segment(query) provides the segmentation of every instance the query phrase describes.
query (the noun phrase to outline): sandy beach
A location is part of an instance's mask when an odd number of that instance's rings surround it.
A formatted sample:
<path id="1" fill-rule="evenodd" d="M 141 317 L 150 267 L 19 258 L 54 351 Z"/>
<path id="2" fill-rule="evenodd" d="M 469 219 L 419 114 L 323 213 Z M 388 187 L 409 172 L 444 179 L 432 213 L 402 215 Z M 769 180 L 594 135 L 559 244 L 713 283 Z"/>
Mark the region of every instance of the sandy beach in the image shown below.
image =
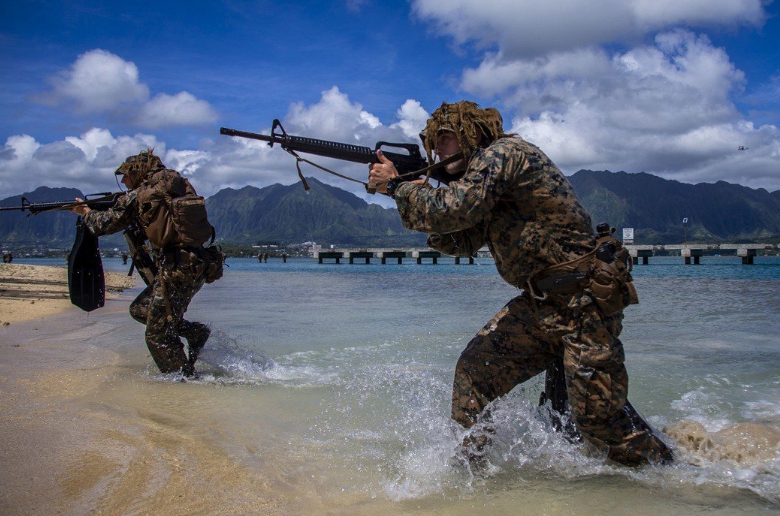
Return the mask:
<path id="1" fill-rule="evenodd" d="M 219 440 L 200 434 L 204 429 L 184 430 L 192 423 L 186 407 L 197 399 L 197 389 L 174 382 L 140 382 L 138 373 L 151 365 L 140 325 L 131 322 L 133 331 L 116 327 L 131 320 L 126 309 L 137 289 L 122 296 L 123 290 L 136 286 L 137 276 L 106 272 L 107 304 L 98 311 L 89 314 L 69 304 L 66 267 L 0 263 L 0 479 L 0 515 L 53 514 L 148 514 L 152 512 L 187 514 L 210 514 L 218 507 L 221 514 L 273 513 L 284 504 L 268 490 L 269 479 L 253 471 L 247 471 L 225 454 Z M 96 337 L 112 344 L 106 348 L 87 343 Z M 258 493 L 254 496 L 231 496 L 235 491 Z"/>
<path id="2" fill-rule="evenodd" d="M 39 319 L 74 308 L 69 299 L 67 271 L 67 266 L 60 267 L 2 263 L 0 267 L 0 326 L 7 326 L 11 324 Z M 124 274 L 107 272 L 105 276 L 107 298 L 115 297 L 124 290 L 136 286 L 137 276 L 130 277 Z"/>

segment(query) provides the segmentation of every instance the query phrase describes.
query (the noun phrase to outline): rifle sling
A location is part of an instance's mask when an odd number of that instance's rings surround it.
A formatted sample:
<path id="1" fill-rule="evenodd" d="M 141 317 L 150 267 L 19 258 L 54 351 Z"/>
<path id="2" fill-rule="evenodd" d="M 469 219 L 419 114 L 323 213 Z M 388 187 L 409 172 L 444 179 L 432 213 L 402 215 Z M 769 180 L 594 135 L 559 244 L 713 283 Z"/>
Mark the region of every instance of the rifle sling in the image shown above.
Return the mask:
<path id="1" fill-rule="evenodd" d="M 299 177 L 306 191 L 311 190 L 304 177 L 300 168 L 300 162 L 302 161 L 322 170 L 331 174 L 350 181 L 361 183 L 367 187 L 367 183 L 358 180 L 341 174 L 313 162 L 305 158 L 300 157 L 295 151 L 288 149 L 284 149 L 296 158 L 296 166 Z"/>
<path id="2" fill-rule="evenodd" d="M 313 162 L 305 158 L 301 157 L 293 150 L 289 149 L 284 149 L 296 159 L 296 164 L 297 172 L 306 191 L 311 190 L 302 173 L 300 166 L 300 162 L 304 162 L 326 172 L 346 180 L 357 182 L 365 186 L 367 192 L 373 194 L 376 190 L 377 183 L 368 183 L 336 172 Z M 431 172 L 463 158 L 462 153 L 458 153 L 444 160 L 419 170 L 406 173 L 399 176 L 400 177 L 425 175 L 426 184 L 429 180 Z"/>

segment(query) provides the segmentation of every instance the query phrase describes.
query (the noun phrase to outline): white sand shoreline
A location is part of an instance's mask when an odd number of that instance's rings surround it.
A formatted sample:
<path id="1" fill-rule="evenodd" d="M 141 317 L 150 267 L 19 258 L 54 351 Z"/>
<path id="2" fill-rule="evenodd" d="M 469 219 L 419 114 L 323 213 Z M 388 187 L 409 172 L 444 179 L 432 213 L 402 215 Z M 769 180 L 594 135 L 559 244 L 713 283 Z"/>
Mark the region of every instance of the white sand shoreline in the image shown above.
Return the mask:
<path id="1" fill-rule="evenodd" d="M 106 514 L 297 514 L 277 491 L 285 482 L 248 467 L 225 451 L 225 442 L 212 436 L 212 425 L 188 409 L 213 387 L 149 378 L 146 373 L 155 374 L 143 341 L 142 326 L 132 321 L 126 311 L 132 296 L 119 294 L 107 299 L 106 306 L 92 314 L 84 312 L 66 302 L 36 297 L 34 317 L 23 313 L 12 324 L 0 329 L 0 448 L 0 515 Z"/>
<path id="2" fill-rule="evenodd" d="M 67 267 L 1 263 L 0 268 L 0 327 L 6 327 L 12 324 L 39 319 L 66 311 L 74 306 L 70 303 L 68 290 Z M 136 276 L 130 277 L 124 274 L 105 272 L 107 298 L 114 297 L 124 290 L 135 286 L 139 280 Z"/>

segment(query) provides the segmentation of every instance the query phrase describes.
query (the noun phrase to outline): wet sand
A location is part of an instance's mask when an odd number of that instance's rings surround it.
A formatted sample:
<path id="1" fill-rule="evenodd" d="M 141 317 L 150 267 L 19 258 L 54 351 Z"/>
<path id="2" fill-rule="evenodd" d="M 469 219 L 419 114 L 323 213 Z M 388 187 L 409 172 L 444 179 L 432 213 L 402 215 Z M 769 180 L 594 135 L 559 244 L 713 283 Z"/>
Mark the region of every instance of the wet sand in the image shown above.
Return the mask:
<path id="1" fill-rule="evenodd" d="M 189 419 L 188 405 L 198 402 L 198 386 L 172 382 L 150 382 L 138 372 L 148 368 L 149 358 L 143 343 L 141 330 L 123 338 L 114 336 L 116 326 L 111 322 L 130 318 L 125 311 L 133 295 L 120 295 L 123 290 L 134 286 L 136 279 L 114 273 L 106 273 L 108 299 L 99 312 L 88 314 L 69 304 L 65 267 L 1 264 L 0 271 L 0 511 L 2 515 L 95 514 L 119 515 L 160 513 L 181 514 L 286 514 L 285 503 L 266 475 L 235 460 L 225 450 L 219 436 L 211 433 L 208 423 L 199 426 Z M 103 337 L 117 347 L 88 344 Z"/>

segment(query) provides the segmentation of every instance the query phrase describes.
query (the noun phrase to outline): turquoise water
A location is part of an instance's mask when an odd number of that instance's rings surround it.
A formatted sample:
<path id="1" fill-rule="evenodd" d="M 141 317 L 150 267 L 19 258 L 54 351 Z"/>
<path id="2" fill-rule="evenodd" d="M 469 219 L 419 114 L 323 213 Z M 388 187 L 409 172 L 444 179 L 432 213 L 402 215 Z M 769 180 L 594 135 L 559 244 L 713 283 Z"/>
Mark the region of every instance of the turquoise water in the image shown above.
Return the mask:
<path id="1" fill-rule="evenodd" d="M 224 438 L 248 441 L 260 448 L 268 446 L 267 437 L 251 434 L 257 421 L 278 426 L 279 446 L 295 461 L 297 473 L 310 480 L 324 499 L 352 496 L 431 506 L 445 514 L 460 499 L 477 506 L 519 491 L 538 490 L 544 500 L 565 499 L 572 491 L 605 514 L 621 514 L 631 503 L 603 508 L 598 504 L 615 489 L 631 490 L 643 502 L 638 514 L 721 511 L 725 514 L 776 513 L 780 508 L 780 455 L 746 465 L 722 460 L 683 461 L 672 467 L 624 468 L 610 465 L 557 437 L 536 407 L 540 386 L 539 377 L 497 402 L 495 414 L 501 423 L 487 471 L 477 472 L 451 466 L 448 460 L 462 433 L 448 418 L 452 373 L 459 354 L 472 335 L 518 291 L 500 280 L 490 259 L 471 265 L 456 265 L 446 259 L 437 264 L 320 264 L 310 259 L 289 259 L 286 264 L 275 258 L 261 265 L 254 259 L 229 259 L 224 279 L 203 288 L 191 306 L 188 317 L 210 323 L 214 331 L 198 365 L 203 377 L 197 382 L 200 396 L 224 395 L 227 388 L 239 411 L 219 408 Z M 629 397 L 636 408 L 658 429 L 684 419 L 697 421 L 712 433 L 746 421 L 780 432 L 780 259 L 759 257 L 748 267 L 735 257 L 703 257 L 701 265 L 684 265 L 681 258 L 651 258 L 649 265 L 636 265 L 633 272 L 641 303 L 627 309 L 623 338 L 631 381 Z M 142 329 L 124 313 L 104 316 L 115 326 L 115 333 L 141 347 Z M 141 372 L 149 382 L 169 382 L 149 365 Z M 127 270 L 118 260 L 106 260 L 106 270 Z M 241 460 L 257 460 L 250 451 Z"/>

